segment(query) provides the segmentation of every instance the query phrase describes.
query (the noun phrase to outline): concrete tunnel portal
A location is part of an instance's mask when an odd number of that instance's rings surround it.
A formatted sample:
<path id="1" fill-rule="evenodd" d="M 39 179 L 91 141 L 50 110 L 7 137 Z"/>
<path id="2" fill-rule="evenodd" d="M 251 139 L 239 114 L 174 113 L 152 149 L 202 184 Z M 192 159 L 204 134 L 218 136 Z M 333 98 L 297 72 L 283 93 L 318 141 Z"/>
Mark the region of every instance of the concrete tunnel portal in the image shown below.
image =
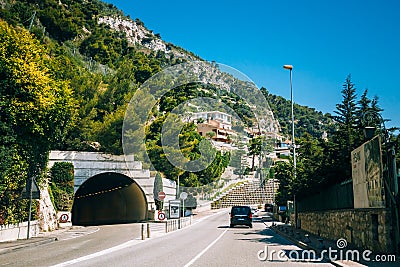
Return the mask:
<path id="1" fill-rule="evenodd" d="M 112 224 L 138 222 L 146 219 L 147 215 L 147 202 L 145 194 L 139 185 L 134 180 L 122 174 L 109 172 L 96 175 L 85 181 L 78 189 L 75 194 L 72 210 L 72 224 L 77 225 L 93 225 Z"/>

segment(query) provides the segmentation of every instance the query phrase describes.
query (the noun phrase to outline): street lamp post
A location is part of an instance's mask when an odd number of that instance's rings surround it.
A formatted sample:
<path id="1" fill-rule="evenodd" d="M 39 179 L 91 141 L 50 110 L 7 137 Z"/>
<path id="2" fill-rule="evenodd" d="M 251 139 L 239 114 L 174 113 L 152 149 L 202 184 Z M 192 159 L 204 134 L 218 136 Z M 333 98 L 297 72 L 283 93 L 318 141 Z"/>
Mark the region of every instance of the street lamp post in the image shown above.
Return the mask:
<path id="1" fill-rule="evenodd" d="M 291 112 L 292 130 L 292 139 L 293 157 L 293 172 L 295 178 L 296 176 L 296 156 L 295 149 L 296 151 L 295 138 L 294 117 L 294 105 L 293 96 L 292 77 L 292 72 L 293 66 L 291 65 L 286 65 L 282 66 L 286 69 L 288 69 L 290 72 L 290 81 L 291 99 Z"/>
<path id="2" fill-rule="evenodd" d="M 291 65 L 284 65 L 283 68 L 289 70 L 290 72 L 290 80 L 291 100 L 291 111 L 292 131 L 292 139 L 293 159 L 293 178 L 295 181 L 296 177 L 296 152 L 295 137 L 294 118 L 294 106 L 293 95 L 292 78 L 292 74 L 293 66 Z M 296 199 L 296 195 L 294 195 L 294 213 L 295 219 L 294 217 L 295 223 L 295 227 L 298 228 L 298 216 Z"/>

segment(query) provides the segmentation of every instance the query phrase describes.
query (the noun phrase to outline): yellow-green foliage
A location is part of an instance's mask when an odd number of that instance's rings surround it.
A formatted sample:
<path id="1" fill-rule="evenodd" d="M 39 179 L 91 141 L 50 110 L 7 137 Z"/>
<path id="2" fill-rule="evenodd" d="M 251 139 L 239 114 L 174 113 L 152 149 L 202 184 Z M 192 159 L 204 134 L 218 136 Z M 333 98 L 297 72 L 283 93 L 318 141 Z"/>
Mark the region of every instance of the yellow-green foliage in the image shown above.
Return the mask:
<path id="1" fill-rule="evenodd" d="M 75 103 L 72 97 L 72 91 L 67 82 L 55 79 L 52 74 L 51 59 L 45 47 L 38 42 L 26 29 L 10 26 L 7 22 L 0 20 L 0 156 L 1 160 L 0 167 L 0 224 L 12 223 L 26 220 L 27 208 L 26 201 L 18 199 L 24 186 L 27 178 L 40 174 L 47 164 L 47 155 L 51 146 L 61 140 L 64 133 L 73 120 Z"/>

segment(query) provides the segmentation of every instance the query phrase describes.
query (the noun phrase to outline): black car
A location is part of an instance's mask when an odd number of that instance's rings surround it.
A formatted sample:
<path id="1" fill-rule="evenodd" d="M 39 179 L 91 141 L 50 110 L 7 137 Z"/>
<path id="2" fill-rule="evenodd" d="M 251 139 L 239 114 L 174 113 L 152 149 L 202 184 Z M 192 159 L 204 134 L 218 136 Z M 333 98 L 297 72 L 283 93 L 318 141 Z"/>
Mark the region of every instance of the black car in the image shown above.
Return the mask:
<path id="1" fill-rule="evenodd" d="M 267 203 L 266 203 L 264 207 L 265 211 L 268 212 L 273 212 L 273 204 Z"/>
<path id="2" fill-rule="evenodd" d="M 230 217 L 230 226 L 231 228 L 235 226 L 236 225 L 244 225 L 248 226 L 252 229 L 252 215 L 251 208 L 248 206 L 234 206 L 231 208 Z"/>

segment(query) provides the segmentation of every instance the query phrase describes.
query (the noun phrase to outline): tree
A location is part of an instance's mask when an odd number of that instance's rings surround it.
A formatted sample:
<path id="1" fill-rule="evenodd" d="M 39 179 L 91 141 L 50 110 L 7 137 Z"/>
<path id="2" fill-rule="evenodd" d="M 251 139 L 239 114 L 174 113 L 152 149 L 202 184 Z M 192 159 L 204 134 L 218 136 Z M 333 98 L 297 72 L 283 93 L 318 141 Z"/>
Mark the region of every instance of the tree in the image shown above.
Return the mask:
<path id="1" fill-rule="evenodd" d="M 359 109 L 358 110 L 358 117 L 360 121 L 364 113 L 371 109 L 370 105 L 372 101 L 372 100 L 368 98 L 367 93 L 368 95 L 368 89 L 365 89 L 364 93 L 361 96 L 359 101 L 358 102 Z"/>
<path id="2" fill-rule="evenodd" d="M 351 80 L 351 75 L 348 75 L 344 84 L 343 85 L 341 93 L 343 98 L 341 103 L 336 105 L 336 110 L 334 111 L 337 115 L 332 118 L 337 122 L 338 128 L 336 132 L 334 137 L 334 141 L 337 146 L 337 154 L 335 155 L 337 158 L 341 158 L 342 163 L 340 166 L 336 166 L 339 168 L 337 173 L 339 180 L 345 180 L 351 178 L 351 162 L 350 158 L 351 152 L 354 148 L 355 143 L 357 143 L 357 138 L 359 129 L 355 128 L 357 124 L 357 119 L 358 109 L 356 101 L 356 89 L 354 85 Z"/>
<path id="3" fill-rule="evenodd" d="M 324 157 L 324 152 L 319 140 L 314 138 L 309 134 L 305 133 L 298 141 L 299 149 L 297 150 L 298 156 L 296 171 L 296 180 L 294 180 L 292 185 L 293 193 L 297 196 L 306 194 L 311 192 L 313 188 L 317 188 L 323 182 L 324 174 L 324 165 L 322 164 Z"/>
<path id="4" fill-rule="evenodd" d="M 72 91 L 67 81 L 55 79 L 51 57 L 44 46 L 40 45 L 27 30 L 13 27 L 0 20 L 0 121 L 0 154 L 4 155 L 0 169 L 0 193 L 2 201 L 0 213 L 2 222 L 14 222 L 26 219 L 26 202 L 17 200 L 27 178 L 38 174 L 46 168 L 48 152 L 54 144 L 61 142 L 67 131 L 74 124 L 75 110 L 75 102 L 72 97 Z"/>
<path id="5" fill-rule="evenodd" d="M 237 150 L 233 150 L 232 153 L 231 161 L 230 161 L 229 165 L 234 168 L 234 173 L 240 175 L 240 176 L 243 175 L 247 166 L 248 165 L 244 166 L 243 162 L 242 162 L 246 154 L 245 150 L 240 148 Z"/>
<path id="6" fill-rule="evenodd" d="M 206 133 L 206 137 L 209 139 L 213 139 L 216 135 L 217 134 L 213 131 L 210 131 Z"/>
<path id="7" fill-rule="evenodd" d="M 393 141 L 396 153 L 395 157 L 396 161 L 396 165 L 399 166 L 400 166 L 400 134 L 397 134 L 397 135 L 393 137 Z"/>
<path id="8" fill-rule="evenodd" d="M 9 129 L 19 147 L 29 166 L 28 175 L 32 175 L 45 167 L 46 163 L 47 153 L 53 144 L 61 141 L 66 132 L 73 123 L 75 103 L 72 97 L 72 91 L 67 82 L 53 79 L 52 70 L 47 67 L 51 65 L 45 48 L 38 43 L 26 30 L 11 27 L 5 21 L 0 21 L 0 72 L 0 94 L 2 101 L 2 114 L 8 123 Z"/>
<path id="9" fill-rule="evenodd" d="M 2 158 L 0 169 L 0 225 L 4 225 L 17 223 L 26 220 L 28 215 L 27 200 L 20 200 L 20 193 L 25 186 L 28 169 L 28 165 L 24 159 L 19 154 L 15 147 L 1 147 L 0 154 Z"/>
<path id="10" fill-rule="evenodd" d="M 261 136 L 257 136 L 259 137 L 252 138 L 249 142 L 248 146 L 249 154 L 250 155 L 252 156 L 252 165 L 251 170 L 254 171 L 255 157 L 256 155 L 260 155 L 262 151 L 263 147 L 263 137 Z"/>
<path id="11" fill-rule="evenodd" d="M 293 180 L 292 179 L 291 165 L 287 162 L 280 161 L 282 162 L 277 162 L 275 166 L 274 165 L 273 170 L 275 177 L 279 182 L 279 186 L 276 197 L 276 202 L 278 205 L 282 205 L 286 206 L 287 200 L 292 200 L 293 198 L 292 187 Z"/>
<path id="12" fill-rule="evenodd" d="M 153 191 L 154 199 L 156 207 L 156 210 L 162 210 L 163 208 L 163 200 L 159 199 L 158 194 L 161 192 L 163 192 L 163 185 L 162 178 L 159 172 L 157 172 L 155 176 L 154 182 L 154 186 Z"/>

